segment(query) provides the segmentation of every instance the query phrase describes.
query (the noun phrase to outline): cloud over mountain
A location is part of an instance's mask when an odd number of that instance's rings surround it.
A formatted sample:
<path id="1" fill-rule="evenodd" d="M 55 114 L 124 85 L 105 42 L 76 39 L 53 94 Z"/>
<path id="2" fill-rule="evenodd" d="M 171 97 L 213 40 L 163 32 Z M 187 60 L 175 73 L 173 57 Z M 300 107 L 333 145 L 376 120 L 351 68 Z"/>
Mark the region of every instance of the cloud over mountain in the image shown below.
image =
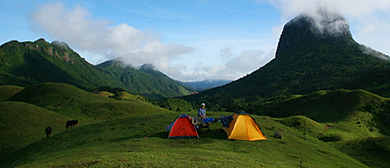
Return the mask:
<path id="1" fill-rule="evenodd" d="M 55 39 L 59 39 L 66 42 L 76 49 L 86 51 L 96 56 L 100 56 L 101 60 L 118 58 L 126 63 L 137 67 L 146 63 L 152 64 L 162 71 L 166 71 L 179 70 L 174 68 L 170 67 L 169 63 L 179 55 L 193 52 L 194 48 L 175 43 L 166 44 L 161 41 L 159 33 L 153 32 L 148 32 L 139 30 L 125 23 L 114 25 L 108 20 L 100 19 L 95 19 L 89 11 L 78 5 L 70 10 L 61 2 L 54 2 L 45 4 L 41 6 L 31 14 L 30 21 L 33 23 L 32 28 Z"/>
<path id="2" fill-rule="evenodd" d="M 346 19 L 351 26 L 351 30 L 355 39 L 359 42 L 369 46 L 376 46 L 373 48 L 387 54 L 390 53 L 388 46 L 388 37 L 390 37 L 390 32 L 385 30 L 390 30 L 390 21 L 388 18 L 388 12 L 390 9 L 390 0 L 257 0 L 261 3 L 268 3 L 273 5 L 280 11 L 282 24 L 283 24 L 294 17 L 302 13 L 306 13 L 317 18 L 317 22 L 325 18 L 320 16 L 318 12 L 320 8 L 326 8 L 326 10 L 335 13 L 339 13 L 345 16 Z M 279 32 L 281 32 L 282 26 L 278 26 Z M 341 28 L 337 24 L 335 28 Z M 338 23 L 342 25 L 345 23 Z"/>

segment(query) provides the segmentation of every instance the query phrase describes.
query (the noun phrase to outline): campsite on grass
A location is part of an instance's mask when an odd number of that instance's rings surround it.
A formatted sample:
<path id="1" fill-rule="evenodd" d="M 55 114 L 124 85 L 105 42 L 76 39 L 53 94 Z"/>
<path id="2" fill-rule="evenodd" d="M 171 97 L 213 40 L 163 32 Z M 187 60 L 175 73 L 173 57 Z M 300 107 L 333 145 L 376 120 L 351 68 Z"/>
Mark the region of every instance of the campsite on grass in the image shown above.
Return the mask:
<path id="1" fill-rule="evenodd" d="M 366 167 L 366 163 L 373 167 L 386 167 L 389 163 L 377 161 L 388 159 L 389 138 L 380 134 L 388 128 L 385 120 L 383 126 L 367 127 L 375 120 L 375 113 L 360 111 L 350 111 L 350 117 L 343 120 L 329 118 L 324 122 L 317 122 L 307 117 L 298 115 L 285 118 L 275 118 L 245 113 L 241 111 L 235 112 L 207 111 L 208 117 L 218 119 L 210 124 L 210 132 L 205 129 L 198 133 L 191 117 L 197 116 L 198 112 L 194 110 L 182 114 L 158 107 L 141 99 L 115 99 L 94 93 L 87 92 L 67 84 L 46 83 L 30 87 L 22 88 L 5 101 L 0 102 L 1 130 L 4 135 L 1 140 L 1 167 L 82 167 L 86 166 L 103 167 L 184 167 L 189 164 L 195 164 L 199 167 L 215 166 L 222 167 L 227 163 L 233 167 L 257 167 L 261 166 L 290 167 Z M 335 98 L 359 94 L 360 99 L 382 102 L 388 100 L 366 92 L 354 91 L 322 93 L 321 97 L 316 94 L 305 95 L 294 98 L 313 101 L 304 108 L 319 108 L 317 102 L 321 102 L 330 94 Z M 78 123 L 71 129 L 66 130 L 66 121 L 78 119 Z M 46 137 L 44 130 L 49 124 L 52 128 L 50 139 Z M 360 106 L 356 100 L 350 99 L 349 106 Z M 331 108 L 338 108 L 339 102 L 335 101 Z M 283 138 L 274 136 L 276 132 L 283 134 Z M 275 102 L 268 105 L 279 106 L 280 102 Z M 365 151 L 374 147 L 377 151 Z M 164 129 L 172 124 L 171 130 Z M 233 159 L 238 157 L 246 159 Z M 0 86 L 0 92 L 4 91 Z"/>
<path id="2" fill-rule="evenodd" d="M 222 129 L 227 133 L 227 139 L 246 140 L 250 141 L 263 140 L 267 139 L 254 119 L 246 112 L 241 111 L 235 113 L 232 115 L 224 117 L 222 115 L 217 121 L 223 124 Z M 189 116 L 186 114 L 180 114 L 177 118 L 173 123 L 168 126 L 165 130 L 170 130 L 168 138 L 199 138 L 198 131 L 200 130 L 195 127 L 198 125 L 202 126 L 204 121 L 202 120 L 200 124 L 197 124 L 196 120 L 194 116 Z"/>

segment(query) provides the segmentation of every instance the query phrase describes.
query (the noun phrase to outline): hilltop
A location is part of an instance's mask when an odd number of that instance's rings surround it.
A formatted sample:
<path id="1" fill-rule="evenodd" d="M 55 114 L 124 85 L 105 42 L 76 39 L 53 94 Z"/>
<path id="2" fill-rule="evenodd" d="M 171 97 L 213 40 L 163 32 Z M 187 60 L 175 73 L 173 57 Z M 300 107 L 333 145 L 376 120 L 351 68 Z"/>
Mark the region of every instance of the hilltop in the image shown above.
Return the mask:
<path id="1" fill-rule="evenodd" d="M 23 90 L 23 87 L 16 86 L 10 85 L 0 85 L 0 93 L 3 93 L 1 94 L 0 95 L 0 101 L 6 100 L 14 95 L 20 91 Z"/>
<path id="2" fill-rule="evenodd" d="M 45 82 L 52 82 L 67 83 L 81 88 L 85 90 L 92 90 L 99 87 L 121 88 L 133 94 L 137 94 L 153 98 L 172 97 L 186 95 L 194 90 L 181 84 L 149 66 L 143 66 L 139 69 L 125 65 L 118 60 L 111 60 L 96 66 L 89 63 L 73 50 L 65 43 L 56 41 L 49 43 L 42 39 L 32 42 L 25 42 L 11 41 L 0 46 L 0 85 L 15 85 L 24 87 Z"/>
<path id="3" fill-rule="evenodd" d="M 44 83 L 35 85 L 27 87 L 8 99 L 8 101 L 14 101 L 23 102 L 31 104 L 54 111 L 63 115 L 86 122 L 90 122 L 99 120 L 103 120 L 132 115 L 147 114 L 163 112 L 169 111 L 164 109 L 156 107 L 140 99 L 129 99 L 126 101 L 120 101 L 97 94 L 85 91 L 69 84 L 53 83 Z"/>
<path id="4" fill-rule="evenodd" d="M 389 57 L 359 44 L 353 39 L 349 29 L 348 23 L 342 15 L 335 13 L 330 13 L 325 11 L 321 11 L 322 20 L 316 21 L 319 19 L 307 14 L 302 14 L 289 21 L 284 27 L 278 45 L 275 58 L 265 65 L 254 72 L 236 81 L 234 81 L 224 86 L 202 92 L 197 95 L 186 96 L 184 99 L 191 102 L 199 102 L 204 101 L 213 106 L 220 106 L 227 109 L 239 110 L 240 103 L 261 101 L 268 98 L 295 94 L 307 94 L 319 90 L 348 89 L 363 89 L 384 96 L 390 96 L 388 84 L 390 81 L 386 76 L 390 74 L 390 66 Z M 333 26 L 339 25 L 338 29 Z"/>

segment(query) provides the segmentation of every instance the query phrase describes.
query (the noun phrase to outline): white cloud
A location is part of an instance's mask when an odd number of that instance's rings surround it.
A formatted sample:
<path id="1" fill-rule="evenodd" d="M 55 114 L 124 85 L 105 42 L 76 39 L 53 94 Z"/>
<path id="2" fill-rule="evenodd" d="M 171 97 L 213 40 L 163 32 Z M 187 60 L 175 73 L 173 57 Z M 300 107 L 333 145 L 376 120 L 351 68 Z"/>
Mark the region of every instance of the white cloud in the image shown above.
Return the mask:
<path id="1" fill-rule="evenodd" d="M 155 32 L 147 32 L 139 30 L 125 23 L 113 26 L 110 21 L 101 19 L 92 18 L 92 14 L 77 4 L 72 10 L 67 9 L 63 3 L 57 2 L 44 4 L 33 12 L 30 19 L 33 24 L 33 29 L 42 33 L 46 34 L 50 37 L 64 41 L 73 47 L 80 50 L 84 53 L 94 54 L 101 57 L 94 60 L 113 59 L 118 57 L 127 63 L 137 67 L 146 63 L 152 64 L 158 69 L 168 74 L 173 69 L 176 71 L 180 71 L 179 67 L 174 68 L 170 67 L 170 62 L 178 56 L 182 54 L 192 53 L 194 48 L 175 43 L 165 44 L 159 39 L 160 35 Z"/>
<path id="2" fill-rule="evenodd" d="M 187 80 L 212 79 L 235 80 L 253 71 L 258 69 L 266 63 L 271 59 L 274 58 L 274 53 L 266 53 L 261 50 L 246 50 L 239 53 L 235 53 L 228 47 L 223 47 L 220 51 L 221 56 L 225 59 L 227 55 L 229 58 L 223 63 L 216 65 L 201 65 L 196 68 L 196 71 L 191 74 L 192 78 Z"/>

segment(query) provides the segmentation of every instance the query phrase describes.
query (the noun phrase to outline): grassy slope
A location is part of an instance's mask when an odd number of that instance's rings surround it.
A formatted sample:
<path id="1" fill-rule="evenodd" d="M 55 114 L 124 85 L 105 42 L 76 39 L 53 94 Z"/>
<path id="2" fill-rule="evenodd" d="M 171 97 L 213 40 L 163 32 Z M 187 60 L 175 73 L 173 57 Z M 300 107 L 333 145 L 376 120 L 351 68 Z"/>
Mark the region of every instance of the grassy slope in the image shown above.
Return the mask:
<path id="1" fill-rule="evenodd" d="M 351 102 L 383 102 L 373 106 L 360 106 L 346 114 L 353 114 L 343 119 L 333 116 L 318 122 L 304 116 L 293 116 L 281 119 L 266 117 L 254 116 L 268 137 L 267 141 L 254 142 L 226 140 L 226 135 L 220 128 L 220 124 L 212 124 L 212 131 L 200 134 L 201 139 L 188 139 L 170 140 L 166 139 L 168 132 L 158 132 L 173 121 L 178 114 L 154 106 L 136 99 L 115 100 L 96 94 L 89 93 L 69 85 L 63 84 L 46 83 L 26 88 L 10 99 L 32 103 L 41 107 L 19 102 L 1 102 L 5 103 L 17 103 L 39 108 L 32 111 L 45 108 L 50 109 L 66 116 L 82 118 L 83 122 L 76 129 L 60 133 L 48 139 L 34 140 L 29 141 L 31 144 L 15 152 L 5 154 L 0 162 L 0 167 L 12 167 L 16 166 L 29 167 L 84 167 L 88 166 L 105 167 L 118 167 L 122 166 L 149 167 L 153 166 L 162 167 L 185 167 L 189 165 L 196 167 L 214 166 L 221 167 L 228 165 L 234 167 L 330 167 L 366 167 L 360 163 L 374 167 L 383 167 L 390 166 L 386 159 L 390 154 L 386 136 L 381 133 L 388 131 L 387 123 L 379 123 L 376 116 L 383 113 L 383 109 L 386 105 L 386 100 L 380 97 L 363 92 L 357 92 L 362 94 L 352 94 L 352 97 L 358 96 L 360 101 Z M 316 106 L 325 99 L 310 99 L 306 96 L 304 107 Z M 276 139 L 271 136 L 276 131 L 284 133 L 284 139 Z M 279 100 L 277 105 L 289 106 L 291 111 L 298 110 L 298 106 L 293 106 L 289 103 L 281 104 Z M 46 124 L 32 131 L 42 136 Z M 328 114 L 337 107 L 324 103 L 322 108 L 328 107 Z M 228 115 L 232 113 L 217 113 L 209 112 L 209 116 L 218 117 L 222 115 Z M 329 98 L 325 92 L 320 92 L 313 97 Z M 375 156 L 375 152 L 362 152 L 369 150 L 374 151 L 381 148 L 381 153 Z M 334 147 L 350 155 L 362 163 L 358 162 L 347 155 L 338 151 Z M 285 100 L 305 98 L 305 96 L 295 96 Z M 333 125 L 324 132 L 324 124 Z M 190 112 L 189 115 L 196 115 L 196 112 Z M 63 127 L 63 121 L 57 122 Z M 373 96 L 369 99 L 361 98 Z M 7 142 L 13 142 L 9 138 Z M 331 141 L 326 143 L 321 141 Z M 329 119 L 338 119 L 333 121 Z"/>
<path id="2" fill-rule="evenodd" d="M 23 87 L 16 86 L 10 85 L 0 85 L 0 101 L 2 101 L 6 100 L 14 95 L 20 91 L 23 90 Z"/>
<path id="3" fill-rule="evenodd" d="M 44 129 L 48 126 L 51 126 L 53 130 L 51 135 L 54 135 L 65 131 L 65 123 L 69 118 L 59 114 L 34 105 L 29 104 L 21 102 L 4 101 L 0 103 L 0 130 L 1 134 L 0 139 L 0 155 L 2 158 L 4 153 L 8 153 L 14 151 L 30 144 L 31 143 L 39 140 L 46 137 Z"/>
<path id="4" fill-rule="evenodd" d="M 333 146 L 337 149 L 351 156 L 362 163 L 363 163 L 370 166 L 371 167 L 376 167 L 381 168 L 386 167 L 390 167 L 390 162 L 389 164 L 390 156 L 390 137 L 379 137 L 375 138 L 370 138 L 352 141 L 337 142 L 330 144 Z"/>
<path id="5" fill-rule="evenodd" d="M 288 118 L 276 119 L 275 120 L 289 127 L 295 128 L 303 133 L 327 142 L 327 144 L 349 155 L 359 161 L 371 167 L 390 167 L 390 163 L 388 161 L 390 158 L 390 137 L 382 135 L 376 130 L 374 131 L 364 128 L 364 124 L 357 124 L 353 122 L 344 121 L 336 123 L 328 123 L 331 127 L 326 126 L 326 124 L 316 122 L 304 116 L 293 116 Z M 368 116 L 364 113 L 359 116 L 360 121 L 365 122 L 370 121 Z"/>
<path id="6" fill-rule="evenodd" d="M 158 132 L 176 118 L 178 114 L 172 113 L 165 113 L 146 116 L 134 116 L 115 119 L 79 127 L 71 131 L 64 132 L 49 139 L 43 139 L 24 148 L 2 161 L 2 167 L 12 167 L 16 166 L 27 167 L 85 167 L 89 166 L 98 167 L 186 167 L 207 167 L 211 166 L 220 167 L 301 167 L 366 167 L 359 162 L 312 137 L 274 121 L 272 118 L 255 116 L 256 120 L 262 127 L 265 134 L 269 136 L 267 141 L 237 141 L 227 140 L 224 132 L 220 129 L 221 125 L 217 123 L 211 125 L 212 131 L 200 134 L 201 139 L 167 139 L 168 131 Z M 277 139 L 272 137 L 274 131 L 283 131 L 285 139 Z M 227 115 L 231 113 L 209 113 L 213 116 Z"/>
<path id="7" fill-rule="evenodd" d="M 44 83 L 24 88 L 25 89 L 9 99 L 13 101 L 22 101 L 46 108 L 72 118 L 74 119 L 78 119 L 82 122 L 86 123 L 113 118 L 126 116 L 130 115 L 149 114 L 162 112 L 166 112 L 167 110 L 153 106 L 149 103 L 137 99 L 122 101 L 120 101 L 102 96 L 98 94 L 90 93 L 75 87 L 67 84 L 49 83 Z"/>
<path id="8" fill-rule="evenodd" d="M 326 123 L 333 123 L 344 124 L 343 127 L 349 127 L 350 131 L 358 129 L 363 129 L 366 131 L 372 132 L 373 134 L 377 133 L 385 135 L 390 135 L 390 122 L 385 119 L 390 117 L 389 105 L 390 105 L 389 99 L 385 98 L 379 96 L 363 90 L 332 90 L 330 91 L 320 91 L 305 95 L 298 95 L 283 99 L 276 100 L 258 104 L 253 106 L 251 111 L 256 114 L 261 115 L 265 115 L 275 117 L 287 117 L 297 115 L 302 115 L 310 118 L 317 122 Z"/>
<path id="9" fill-rule="evenodd" d="M 0 102 L 0 133 L 4 136 L 1 136 L 1 149 L 0 153 L 11 152 L 26 146 L 44 137 L 45 137 L 44 130 L 49 124 L 53 129 L 53 135 L 65 130 L 65 121 L 72 119 L 78 119 L 80 123 L 76 126 L 81 126 L 101 120 L 132 115 L 144 114 L 145 115 L 156 113 L 166 113 L 168 110 L 156 107 L 148 103 L 139 100 L 135 100 L 120 101 L 96 94 L 86 92 L 73 86 L 65 84 L 47 83 L 27 87 L 8 100 Z M 14 91 L 11 90 L 18 87 L 9 86 L 0 88 L 0 95 L 7 94 Z"/>
<path id="10" fill-rule="evenodd" d="M 389 159 L 390 153 L 390 145 L 387 140 L 389 140 L 390 122 L 388 118 L 390 114 L 388 109 L 389 99 L 381 97 L 371 93 L 361 90 L 356 90 L 352 91 L 346 90 L 336 90 L 332 91 L 321 91 L 306 95 L 300 95 L 292 96 L 288 98 L 266 103 L 264 109 L 258 110 L 268 114 L 272 114 L 278 116 L 291 116 L 286 118 L 274 119 L 285 125 L 296 129 L 306 134 L 326 142 L 330 145 L 335 147 L 341 151 L 350 155 L 359 161 L 371 167 L 390 167 Z"/>

